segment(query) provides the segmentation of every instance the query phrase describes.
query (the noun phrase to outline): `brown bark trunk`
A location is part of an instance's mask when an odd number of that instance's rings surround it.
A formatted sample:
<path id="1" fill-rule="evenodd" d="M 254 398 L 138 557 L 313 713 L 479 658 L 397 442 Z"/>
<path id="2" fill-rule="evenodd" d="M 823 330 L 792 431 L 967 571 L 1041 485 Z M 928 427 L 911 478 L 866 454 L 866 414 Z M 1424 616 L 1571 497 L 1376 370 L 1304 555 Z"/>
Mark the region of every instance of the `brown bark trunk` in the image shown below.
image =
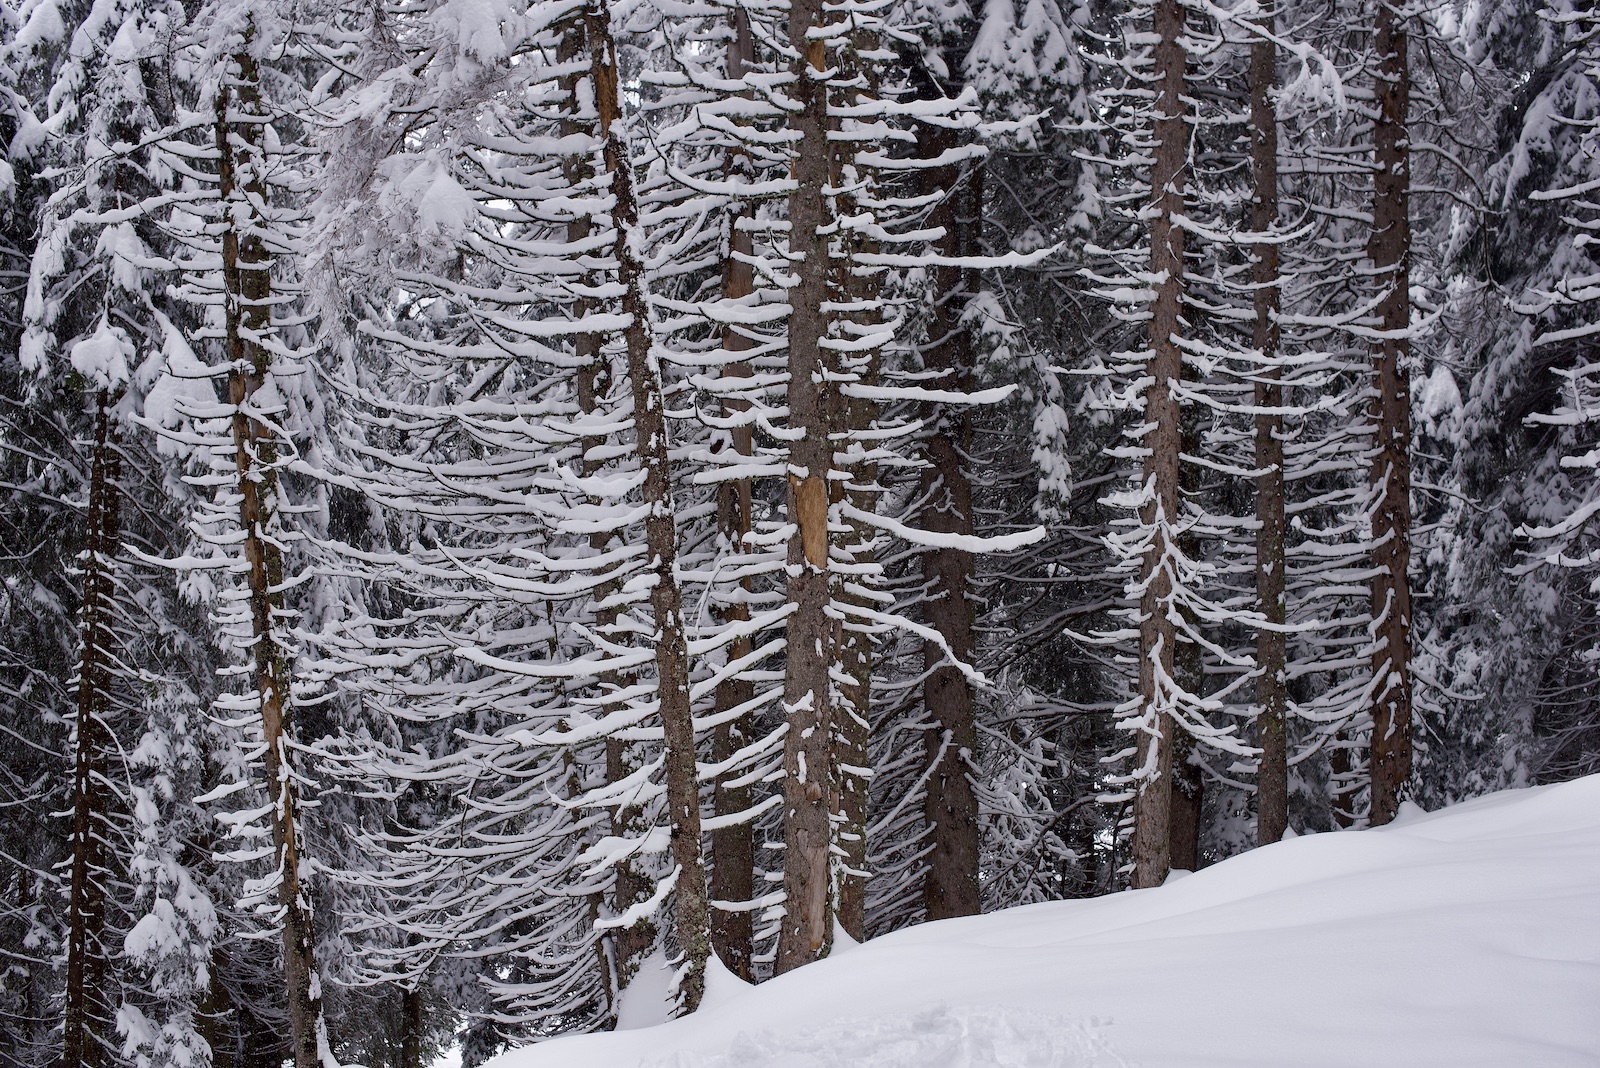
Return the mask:
<path id="1" fill-rule="evenodd" d="M 1372 582 L 1371 609 L 1377 624 L 1372 670 L 1378 682 L 1372 716 L 1370 825 L 1381 825 L 1393 820 L 1411 773 L 1411 605 L 1408 571 L 1410 553 L 1409 386 L 1405 362 L 1409 354 L 1409 154 L 1407 126 L 1410 86 L 1405 25 L 1388 2 L 1378 0 L 1375 47 L 1378 57 L 1373 224 L 1368 250 L 1379 286 L 1385 289 L 1378 311 L 1385 336 L 1374 345 L 1374 386 L 1373 415 L 1376 437 L 1371 480 L 1376 501 L 1372 523 L 1375 575 Z"/>
<path id="2" fill-rule="evenodd" d="M 1283 461 L 1283 390 L 1276 361 L 1279 349 L 1279 247 L 1273 243 L 1256 245 L 1253 256 L 1254 312 L 1253 342 L 1262 359 L 1255 383 L 1255 443 L 1257 532 L 1256 539 L 1256 581 L 1258 609 L 1270 626 L 1259 629 L 1257 639 L 1257 743 L 1261 750 L 1257 781 L 1257 845 L 1279 841 L 1288 823 L 1286 636 L 1281 629 L 1286 620 L 1285 487 Z M 1251 228 L 1263 236 L 1277 227 L 1278 215 L 1277 121 L 1272 97 L 1276 86 L 1276 45 L 1269 39 L 1252 42 L 1250 61 L 1250 95 L 1254 197 Z M 1259 21 L 1269 31 L 1275 22 L 1269 13 Z"/>
<path id="3" fill-rule="evenodd" d="M 1147 727 L 1137 738 L 1135 761 L 1148 776 L 1135 784 L 1132 885 L 1137 888 L 1161 885 L 1169 871 L 1174 720 L 1169 709 L 1171 694 L 1166 690 L 1173 673 L 1176 629 L 1171 602 L 1172 585 L 1164 527 L 1178 518 L 1182 413 L 1172 387 L 1182 378 L 1182 359 L 1175 337 L 1181 329 L 1184 233 L 1172 220 L 1185 209 L 1183 189 L 1188 139 L 1183 100 L 1186 58 L 1180 39 L 1185 27 L 1185 10 L 1178 0 L 1157 0 L 1153 28 L 1158 40 L 1154 50 L 1154 155 L 1152 171 L 1151 269 L 1158 277 L 1150 327 L 1151 356 L 1144 419 L 1150 429 L 1141 441 L 1149 450 L 1142 476 L 1154 495 L 1140 516 L 1146 526 L 1161 525 L 1143 559 L 1140 640 L 1140 691 Z"/>
<path id="4" fill-rule="evenodd" d="M 233 57 L 235 81 L 217 96 L 217 132 L 220 196 L 225 203 L 240 206 L 249 217 L 243 226 L 230 225 L 222 234 L 226 342 L 230 365 L 230 401 L 235 407 L 232 426 L 253 634 L 254 679 L 262 715 L 264 771 L 272 806 L 272 835 L 279 878 L 278 903 L 282 910 L 284 960 L 291 1048 L 296 1068 L 317 1068 L 325 1036 L 317 983 L 311 910 L 301 882 L 301 846 L 297 821 L 299 803 L 293 775 L 289 664 L 277 630 L 284 611 L 282 550 L 274 531 L 278 515 L 277 446 L 271 428 L 246 410 L 271 369 L 271 352 L 258 340 L 270 327 L 271 259 L 260 230 L 267 224 L 248 205 L 266 203 L 268 193 L 263 172 L 265 114 L 259 91 L 259 72 L 253 57 L 243 52 Z M 247 170 L 239 175 L 242 152 Z"/>
<path id="5" fill-rule="evenodd" d="M 840 688 L 834 776 L 835 808 L 839 821 L 837 848 L 840 852 L 837 917 L 840 928 L 857 943 L 866 940 L 867 890 L 868 881 L 866 821 L 870 775 L 870 707 L 874 652 L 871 634 L 863 625 L 842 628 L 841 671 L 850 681 Z M 870 549 L 857 548 L 852 555 L 855 563 L 871 565 L 875 558 Z M 852 524 L 859 541 L 863 533 L 857 524 Z M 863 507 L 862 500 L 851 501 L 857 507 Z"/>
<path id="6" fill-rule="evenodd" d="M 633 980 L 643 962 L 654 950 L 658 931 L 653 919 L 645 918 L 616 930 L 611 938 L 614 955 L 614 968 L 609 976 L 612 1013 L 617 1009 L 617 997 Z M 654 889 L 650 879 L 630 859 L 616 863 L 612 894 L 613 915 L 622 915 L 630 908 L 649 899 Z M 608 738 L 605 743 L 605 769 L 607 783 L 619 782 L 638 769 L 631 743 Z M 625 805 L 614 811 L 611 821 L 612 833 L 617 836 L 635 838 L 646 832 L 643 813 L 636 805 Z M 631 678 L 616 679 L 616 685 L 624 687 L 633 683 Z"/>
<path id="7" fill-rule="evenodd" d="M 63 1051 L 64 1068 L 97 1068 L 106 1062 L 108 1045 L 115 1038 L 104 987 L 107 963 L 104 935 L 106 899 L 106 820 L 110 794 L 106 787 L 106 755 L 111 741 L 106 722 L 111 710 L 110 669 L 111 622 L 115 592 L 113 570 L 120 539 L 118 480 L 120 466 L 116 428 L 110 412 L 116 397 L 104 388 L 97 395 L 90 474 L 82 605 L 80 611 L 81 640 L 78 684 L 73 819 Z"/>
<path id="8" fill-rule="evenodd" d="M 839 822 L 836 845 L 839 852 L 837 923 L 857 943 L 866 939 L 868 867 L 867 812 L 871 774 L 869 754 L 872 680 L 875 654 L 872 632 L 866 623 L 841 626 L 840 668 L 848 682 L 840 683 L 840 704 L 835 710 L 834 811 Z M 841 494 L 856 508 L 869 512 L 876 507 L 876 494 L 868 488 L 876 482 L 877 465 L 869 462 L 851 465 L 850 487 Z M 871 568 L 877 561 L 872 545 L 876 532 L 863 521 L 850 522 L 852 564 Z M 872 421 L 874 404 L 863 399 L 851 398 L 846 409 L 846 420 L 851 429 L 865 429 Z M 866 362 L 860 381 L 876 384 L 879 360 L 875 352 Z M 858 605 L 862 598 L 844 591 L 840 599 Z"/>
<path id="9" fill-rule="evenodd" d="M 1200 845 L 1204 796 L 1204 781 L 1200 768 L 1190 760 L 1195 742 L 1186 732 L 1179 731 L 1174 743 L 1173 787 L 1170 826 L 1170 868 L 1193 872 L 1198 870 L 1201 854 Z"/>
<path id="10" fill-rule="evenodd" d="M 789 197 L 790 246 L 798 281 L 790 290 L 788 372 L 789 426 L 797 438 L 790 443 L 787 506 L 794 532 L 789 542 L 787 598 L 794 607 L 787 621 L 784 703 L 788 726 L 784 755 L 785 912 L 780 929 L 776 971 L 786 972 L 827 955 L 832 941 L 833 909 L 830 814 L 833 717 L 829 674 L 839 643 L 838 624 L 827 613 L 830 597 L 828 511 L 832 450 L 823 377 L 827 366 L 821 341 L 828 333 L 829 239 L 822 231 L 830 216 L 825 196 L 831 162 L 826 84 L 821 75 L 828 65 L 823 41 L 810 41 L 808 32 L 823 23 L 822 0 L 792 0 L 788 21 L 788 38 L 797 55 L 791 94 L 798 108 L 790 121 L 796 140 L 793 172 L 795 187 Z"/>
<path id="11" fill-rule="evenodd" d="M 221 978 L 228 964 L 221 950 L 213 947 L 210 958 L 207 991 L 198 1011 L 197 1030 L 210 1051 L 210 1068 L 235 1068 L 239 1044 L 235 1016 L 229 991 Z"/>
<path id="12" fill-rule="evenodd" d="M 672 855 L 678 869 L 674 898 L 676 933 L 685 960 L 678 993 L 683 1011 L 694 1012 L 704 992 L 704 968 L 710 948 L 708 906 L 703 859 L 695 740 L 689 689 L 688 653 L 680 590 L 675 570 L 676 540 L 664 403 L 658 365 L 653 351 L 643 265 L 634 244 L 640 219 L 627 145 L 620 132 L 620 87 L 615 43 L 611 33 L 609 8 L 605 0 L 596 0 L 585 13 L 603 156 L 613 198 L 614 252 L 622 294 L 622 310 L 628 318 L 624 339 L 634 409 L 635 453 L 644 474 L 643 497 L 649 509 L 644 526 L 655 578 L 650 597 L 656 630 L 653 638 L 658 679 L 659 710 L 664 732 L 666 781 Z"/>
<path id="13" fill-rule="evenodd" d="M 1330 783 L 1330 805 L 1333 821 L 1340 828 L 1351 828 L 1355 823 L 1356 817 L 1355 808 L 1359 791 L 1359 784 L 1354 777 L 1355 767 L 1353 747 L 1356 743 L 1351 740 L 1346 730 L 1340 730 L 1336 735 L 1329 753 Z"/>
<path id="14" fill-rule="evenodd" d="M 401 1041 L 397 1068 L 425 1068 L 423 1061 L 424 1026 L 425 1022 L 422 983 L 420 977 L 413 985 L 401 988 Z"/>
<path id="15" fill-rule="evenodd" d="M 596 965 L 607 1000 L 608 1024 L 614 1024 L 618 993 L 631 982 L 643 960 L 654 948 L 657 929 L 651 920 L 643 919 L 597 940 Z M 574 352 L 578 365 L 576 385 L 579 407 L 584 414 L 595 413 L 612 388 L 612 369 L 598 333 L 585 331 L 575 337 Z M 630 858 L 616 862 L 611 893 L 613 914 L 619 915 L 650 897 L 652 887 Z M 606 782 L 615 784 L 637 769 L 631 743 L 608 737 L 603 744 Z M 580 14 L 566 26 L 557 49 L 557 60 L 564 65 L 574 64 L 588 52 L 586 21 Z M 568 96 L 569 114 L 560 122 L 563 136 L 578 137 L 590 130 L 592 121 L 581 116 L 578 91 L 582 76 L 574 72 L 561 82 Z M 634 837 L 645 832 L 641 810 L 628 804 L 612 811 L 611 833 L 619 837 Z M 562 164 L 569 188 L 591 180 L 594 168 L 588 156 L 572 156 Z M 590 452 L 606 444 L 603 436 L 584 438 L 581 471 L 587 478 L 600 470 L 605 463 Z M 566 226 L 567 241 L 576 244 L 588 239 L 593 221 L 585 216 L 572 219 Z M 607 633 L 615 626 L 620 610 L 615 603 L 596 612 L 595 625 L 600 633 Z M 590 545 L 597 555 L 603 553 L 614 537 L 608 532 L 596 532 L 590 536 Z M 608 672 L 600 679 L 600 685 L 626 689 L 635 680 Z M 594 312 L 596 301 L 583 296 L 574 303 L 574 315 L 580 319 Z M 616 592 L 618 581 L 609 578 L 596 590 L 595 599 L 602 602 Z M 589 910 L 593 921 L 601 920 L 604 894 L 591 897 Z M 586 285 L 595 286 L 600 280 L 592 274 L 585 278 Z"/>
<path id="16" fill-rule="evenodd" d="M 933 726 L 925 744 L 937 764 L 928 781 L 924 812 L 931 835 L 923 897 L 928 920 L 980 913 L 978 806 L 970 778 L 970 765 L 977 743 L 972 685 L 936 642 L 924 640 L 922 653 L 924 669 L 923 702 Z M 964 405 L 948 411 L 928 404 L 923 474 L 919 491 L 926 502 L 918 524 L 933 533 L 973 534 L 972 488 L 966 465 L 971 433 L 970 417 Z M 941 634 L 955 658 L 969 665 L 973 658 L 972 553 L 958 548 L 926 548 L 920 554 L 925 586 L 924 621 Z M 935 298 L 924 365 L 940 376 L 929 384 L 935 388 L 961 390 L 969 385 L 972 363 L 969 337 L 962 317 L 976 281 L 972 271 L 943 264 L 934 269 Z M 930 217 L 930 224 L 945 228 L 939 246 L 940 255 L 956 257 L 975 254 L 981 215 L 981 168 L 963 176 L 960 164 L 926 170 L 924 194 L 947 193 Z M 920 134 L 919 154 L 930 159 L 957 145 L 953 131 L 925 126 Z"/>
<path id="17" fill-rule="evenodd" d="M 1197 870 L 1200 854 L 1204 782 L 1200 767 L 1193 760 L 1196 741 L 1186 730 L 1177 729 L 1173 739 L 1171 807 L 1169 822 L 1170 867 L 1190 871 Z M 1206 692 L 1202 648 L 1196 641 L 1180 639 L 1176 647 L 1174 662 L 1179 684 L 1187 693 L 1202 697 Z M 1183 420 L 1182 448 L 1185 455 L 1197 455 L 1201 442 L 1201 429 L 1197 412 L 1190 408 Z M 1190 500 L 1202 490 L 1198 469 L 1191 463 L 1180 470 L 1180 494 Z M 1202 547 L 1192 527 L 1178 537 L 1182 553 L 1191 560 L 1199 557 Z M 1198 630 L 1200 623 L 1185 612 L 1187 628 Z"/>
<path id="18" fill-rule="evenodd" d="M 834 799 L 838 926 L 856 943 L 866 939 L 868 871 L 867 813 L 871 773 L 869 752 L 875 643 L 871 624 L 856 619 L 840 626 L 840 701 L 834 712 Z M 841 325 L 841 332 L 859 338 L 881 327 L 881 275 L 852 257 L 879 252 L 879 240 L 852 229 L 843 235 L 847 253 L 832 265 L 833 287 L 848 298 L 850 325 Z M 875 568 L 877 530 L 864 519 L 849 518 L 848 553 L 860 593 L 845 586 L 839 593 L 841 603 L 859 608 L 874 607 L 864 589 L 874 581 L 864 571 Z M 847 503 L 863 514 L 876 512 L 878 465 L 870 459 L 851 456 L 844 460 L 849 479 L 832 481 L 830 500 Z M 857 168 L 852 142 L 834 146 L 835 187 L 843 189 L 840 215 L 855 215 L 862 210 L 857 189 L 873 177 Z M 876 34 L 859 33 L 839 59 L 842 76 L 865 84 L 861 96 L 876 96 L 879 87 L 873 70 L 858 63 L 859 54 L 876 50 L 880 41 Z M 859 396 L 843 396 L 842 391 L 833 395 L 834 417 L 853 433 L 845 448 L 855 449 L 855 433 L 871 428 L 877 416 L 877 403 Z M 881 353 L 875 348 L 840 353 L 841 379 L 874 386 L 880 381 Z"/>
<path id="19" fill-rule="evenodd" d="M 855 618 L 838 627 L 838 705 L 834 709 L 834 820 L 835 878 L 838 894 L 838 927 L 857 943 L 867 938 L 867 802 L 871 779 L 869 744 L 872 737 L 872 670 L 876 653 L 873 626 Z M 835 459 L 848 473 L 846 480 L 829 480 L 829 502 L 847 503 L 864 515 L 878 511 L 878 462 L 853 455 L 861 433 L 877 421 L 878 403 L 838 391 L 829 394 L 829 421 L 852 432 Z M 839 332 L 852 337 L 863 337 L 883 321 L 877 302 L 883 291 L 881 274 L 861 263 L 860 255 L 878 253 L 880 240 L 850 228 L 842 233 L 843 254 L 829 265 L 830 286 L 846 300 Z M 863 518 L 849 518 L 846 548 L 855 578 L 838 592 L 839 603 L 859 609 L 876 608 L 865 588 L 875 581 L 866 575 L 877 563 L 877 528 Z M 861 212 L 861 189 L 875 177 L 858 166 L 853 142 L 841 141 L 832 150 L 832 185 L 839 190 L 837 212 L 844 218 Z M 858 99 L 878 96 L 878 72 L 858 61 L 862 53 L 876 52 L 881 38 L 874 32 L 858 32 L 836 58 L 841 77 L 859 83 Z M 838 354 L 838 376 L 841 381 L 877 386 L 883 355 L 875 348 Z"/>
<path id="20" fill-rule="evenodd" d="M 711 833 L 712 867 L 711 898 L 725 903 L 748 903 L 755 896 L 755 844 L 752 824 L 744 822 L 720 827 Z M 713 907 L 711 914 L 711 943 L 725 967 L 742 979 L 753 982 L 753 914 L 746 909 L 732 911 Z M 753 245 L 749 232 L 740 229 L 739 222 L 752 217 L 749 205 L 741 204 L 738 211 L 730 214 L 727 257 L 723 275 L 723 296 L 730 300 L 747 298 L 754 292 Z M 732 552 L 742 552 L 752 524 L 752 483 L 748 477 L 722 483 L 718 491 L 719 530 Z M 729 79 L 743 78 L 753 62 L 754 44 L 746 12 L 737 8 L 731 17 L 732 31 L 726 69 Z M 750 785 L 737 783 L 745 769 L 721 773 L 714 784 L 714 813 L 720 818 L 747 811 L 752 801 Z M 744 717 L 718 724 L 713 733 L 713 762 L 726 762 L 750 741 Z M 753 681 L 737 675 L 718 684 L 713 701 L 717 714 L 743 706 L 755 697 Z M 741 458 L 753 456 L 754 432 L 749 424 L 731 430 L 732 447 Z M 751 340 L 732 325 L 723 328 L 722 345 L 729 353 L 749 350 Z M 722 621 L 736 626 L 749 621 L 749 606 L 741 598 L 722 610 Z M 727 655 L 732 662 L 752 653 L 752 639 L 743 636 L 732 641 Z M 725 365 L 720 376 L 726 379 L 749 378 L 752 368 L 743 360 Z M 749 159 L 737 149 L 729 162 L 730 176 L 748 172 Z M 747 411 L 749 402 L 725 398 L 722 411 L 726 418 Z M 750 579 L 739 582 L 743 597 L 754 591 Z"/>

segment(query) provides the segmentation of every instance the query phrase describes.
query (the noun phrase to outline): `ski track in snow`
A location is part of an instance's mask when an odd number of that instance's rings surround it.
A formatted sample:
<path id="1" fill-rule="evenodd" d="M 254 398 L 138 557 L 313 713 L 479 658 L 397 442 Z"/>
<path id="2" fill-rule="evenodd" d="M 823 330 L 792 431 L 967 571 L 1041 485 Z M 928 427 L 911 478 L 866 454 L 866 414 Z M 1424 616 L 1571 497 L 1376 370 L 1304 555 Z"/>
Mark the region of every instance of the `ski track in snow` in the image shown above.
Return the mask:
<path id="1" fill-rule="evenodd" d="M 1031 906 L 899 931 L 751 989 L 713 964 L 703 1008 L 691 1017 L 641 1029 L 559 1039 L 504 1054 L 492 1068 L 1394 1068 L 1553 1068 L 1600 1065 L 1600 776 L 1559 785 L 1497 794 L 1429 815 L 1409 806 L 1396 823 L 1378 830 L 1307 835 L 1241 855 L 1153 890 Z"/>

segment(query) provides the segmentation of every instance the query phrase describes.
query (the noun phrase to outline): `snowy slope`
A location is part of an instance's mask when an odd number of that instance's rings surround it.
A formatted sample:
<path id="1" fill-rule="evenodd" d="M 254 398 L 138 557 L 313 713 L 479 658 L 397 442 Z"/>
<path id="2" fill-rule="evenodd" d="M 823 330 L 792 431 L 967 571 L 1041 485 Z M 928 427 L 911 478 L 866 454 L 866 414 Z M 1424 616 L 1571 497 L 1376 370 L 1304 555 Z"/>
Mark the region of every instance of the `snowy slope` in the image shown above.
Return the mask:
<path id="1" fill-rule="evenodd" d="M 1126 1066 L 1497 1066 L 1600 1065 L 1600 777 L 1557 786 L 1498 794 L 1430 815 L 1415 813 L 1382 830 L 1306 836 L 1251 852 L 1157 888 L 931 924 L 873 941 L 753 989 L 716 974 L 705 1008 L 692 1017 L 651 1028 L 563 1039 L 505 1054 L 492 1068 L 929 1068 Z"/>

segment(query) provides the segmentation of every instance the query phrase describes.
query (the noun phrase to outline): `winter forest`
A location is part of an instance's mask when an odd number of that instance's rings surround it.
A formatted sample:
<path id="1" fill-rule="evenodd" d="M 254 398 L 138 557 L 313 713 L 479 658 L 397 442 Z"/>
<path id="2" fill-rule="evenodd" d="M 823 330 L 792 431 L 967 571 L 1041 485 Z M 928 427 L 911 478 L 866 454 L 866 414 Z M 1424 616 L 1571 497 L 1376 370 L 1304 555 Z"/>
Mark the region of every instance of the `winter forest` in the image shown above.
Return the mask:
<path id="1" fill-rule="evenodd" d="M 920 922 L 1153 886 L 1287 836 L 1384 826 L 1403 812 L 1600 771 L 1600 360 L 1600 13 L 1578 0 L 2 0 L 0 12 L 0 1063 L 5 1068 L 425 1068 L 453 1047 L 467 1066 L 547 1037 L 696 1010 L 712 975 L 762 982 Z"/>

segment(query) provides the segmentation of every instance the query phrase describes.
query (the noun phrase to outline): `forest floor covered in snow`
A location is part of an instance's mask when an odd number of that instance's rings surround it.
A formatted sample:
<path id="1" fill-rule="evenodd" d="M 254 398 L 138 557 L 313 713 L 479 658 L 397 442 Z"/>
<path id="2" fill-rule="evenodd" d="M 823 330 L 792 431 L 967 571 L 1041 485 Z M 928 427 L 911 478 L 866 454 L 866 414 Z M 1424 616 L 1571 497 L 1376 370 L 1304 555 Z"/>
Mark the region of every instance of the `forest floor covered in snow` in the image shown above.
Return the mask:
<path id="1" fill-rule="evenodd" d="M 1552 1066 L 1600 1064 L 1600 776 L 1555 786 L 1497 794 L 1427 815 L 1411 808 L 1386 829 L 1298 837 L 1241 855 L 1156 889 L 1026 907 L 905 929 L 751 989 L 722 972 L 712 975 L 705 1005 L 692 1017 L 652 1027 L 560 1039 L 505 1054 L 492 1068 L 1117 1068 L 1291 1066 Z"/>

